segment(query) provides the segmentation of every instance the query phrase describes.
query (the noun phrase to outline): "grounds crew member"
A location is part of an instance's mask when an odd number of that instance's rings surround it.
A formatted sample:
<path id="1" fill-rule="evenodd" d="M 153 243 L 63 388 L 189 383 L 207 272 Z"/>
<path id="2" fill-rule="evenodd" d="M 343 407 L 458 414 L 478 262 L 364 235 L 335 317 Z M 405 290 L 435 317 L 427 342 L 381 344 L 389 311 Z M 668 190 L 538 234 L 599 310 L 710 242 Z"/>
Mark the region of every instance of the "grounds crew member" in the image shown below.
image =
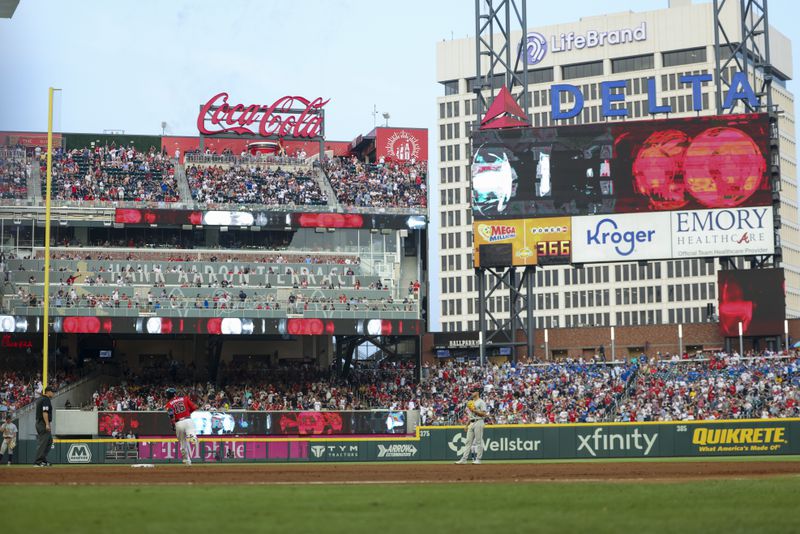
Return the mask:
<path id="1" fill-rule="evenodd" d="M 56 391 L 54 387 L 48 387 L 44 389 L 42 397 L 37 400 L 36 411 L 37 450 L 34 465 L 41 467 L 47 467 L 51 465 L 47 458 L 47 456 L 53 444 L 52 431 L 52 425 L 54 417 L 54 412 L 51 401 Z"/>
<path id="2" fill-rule="evenodd" d="M 484 419 L 488 412 L 487 404 L 480 397 L 480 388 L 476 388 L 472 390 L 471 398 L 466 405 L 469 420 L 467 431 L 465 449 L 461 459 L 456 462 L 458 464 L 465 464 L 470 453 L 474 442 L 476 446 L 476 455 L 473 464 L 480 464 L 483 453 L 483 433 L 485 424 Z"/>

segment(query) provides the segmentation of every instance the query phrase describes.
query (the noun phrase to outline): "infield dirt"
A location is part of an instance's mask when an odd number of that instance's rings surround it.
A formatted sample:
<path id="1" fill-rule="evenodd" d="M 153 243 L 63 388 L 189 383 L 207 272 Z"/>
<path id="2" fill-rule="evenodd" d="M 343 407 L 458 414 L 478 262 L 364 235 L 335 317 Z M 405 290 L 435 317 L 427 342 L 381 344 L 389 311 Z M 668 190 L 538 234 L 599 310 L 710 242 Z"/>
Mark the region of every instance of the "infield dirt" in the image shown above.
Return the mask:
<path id="1" fill-rule="evenodd" d="M 800 461 L 716 461 L 712 462 L 689 462 L 533 463 L 486 463 L 479 465 L 426 464 L 421 463 L 297 465 L 254 464 L 220 465 L 157 465 L 151 468 L 133 468 L 129 465 L 109 466 L 58 466 L 49 468 L 17 467 L 0 469 L 0 484 L 88 485 L 181 484 L 302 484 L 417 483 L 587 481 L 628 481 L 635 480 L 659 482 L 694 480 L 800 475 Z"/>

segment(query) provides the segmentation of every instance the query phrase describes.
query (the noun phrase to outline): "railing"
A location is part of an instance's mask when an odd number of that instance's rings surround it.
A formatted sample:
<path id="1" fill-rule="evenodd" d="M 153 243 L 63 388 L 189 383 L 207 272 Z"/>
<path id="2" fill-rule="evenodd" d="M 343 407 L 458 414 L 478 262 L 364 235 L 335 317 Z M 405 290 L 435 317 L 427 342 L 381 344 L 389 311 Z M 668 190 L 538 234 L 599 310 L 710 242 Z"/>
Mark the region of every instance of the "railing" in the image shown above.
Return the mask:
<path id="1" fill-rule="evenodd" d="M 61 200 L 53 199 L 50 204 L 55 208 L 67 210 L 62 216 L 72 216 L 72 210 L 113 210 L 119 208 L 142 208 L 180 210 L 217 210 L 254 212 L 261 211 L 295 213 L 349 213 L 372 214 L 414 215 L 427 215 L 427 207 L 411 208 L 385 207 L 336 206 L 331 204 L 276 204 L 272 205 L 258 204 L 219 203 L 177 202 L 135 201 Z M 43 215 L 45 209 L 42 201 L 33 201 L 26 199 L 5 199 L 0 201 L 0 206 L 19 207 L 33 207 Z M 113 221 L 113 214 L 111 214 L 108 219 Z M 25 219 L 32 218 L 26 213 Z"/>
<path id="2" fill-rule="evenodd" d="M 173 318 L 209 318 L 216 317 L 227 318 L 271 318 L 275 319 L 292 318 L 347 319 L 419 319 L 420 315 L 417 311 L 375 311 L 365 308 L 357 311 L 331 310 L 307 310 L 297 309 L 294 313 L 290 312 L 288 306 L 280 309 L 260 310 L 253 308 L 248 309 L 194 308 L 172 308 L 168 307 L 156 308 L 143 307 L 139 308 L 89 307 L 50 307 L 49 314 L 53 317 L 62 316 L 66 317 L 79 316 L 104 317 L 149 317 L 153 316 Z M 11 311 L 14 315 L 29 316 L 40 316 L 44 310 L 41 306 L 33 307 L 20 305 L 12 307 Z"/>
<path id="3" fill-rule="evenodd" d="M 24 148 L 0 148 L 0 160 L 7 160 L 27 162 L 27 157 L 26 152 Z"/>
<path id="4" fill-rule="evenodd" d="M 266 154 L 251 155 L 215 154 L 193 153 L 186 153 L 184 160 L 184 164 L 228 164 L 232 165 L 245 164 L 291 165 L 298 166 L 310 167 L 312 162 L 312 158 L 302 158 L 281 156 L 277 156 Z"/>

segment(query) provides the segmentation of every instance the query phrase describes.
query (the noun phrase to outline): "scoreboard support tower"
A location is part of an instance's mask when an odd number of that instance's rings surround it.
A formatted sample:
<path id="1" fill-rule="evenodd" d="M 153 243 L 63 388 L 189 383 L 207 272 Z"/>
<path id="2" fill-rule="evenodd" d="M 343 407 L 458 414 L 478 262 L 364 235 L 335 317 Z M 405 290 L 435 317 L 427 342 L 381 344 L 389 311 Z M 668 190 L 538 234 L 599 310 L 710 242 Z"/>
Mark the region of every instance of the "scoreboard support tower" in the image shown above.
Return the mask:
<path id="1" fill-rule="evenodd" d="M 525 0 L 475 0 L 476 60 L 476 98 L 474 131 L 480 126 L 482 119 L 500 87 L 495 81 L 502 77 L 504 84 L 522 110 L 528 111 L 528 70 L 525 65 L 525 39 L 519 47 L 511 39 L 512 32 L 520 30 L 524 36 L 528 29 L 526 4 Z M 512 348 L 510 358 L 516 363 L 518 346 L 526 346 L 528 359 L 534 357 L 534 339 L 533 322 L 534 300 L 533 295 L 534 267 L 517 268 L 512 266 L 505 268 L 475 268 L 475 274 L 478 296 L 480 364 L 485 366 L 487 359 L 487 349 L 502 348 Z M 489 311 L 488 299 L 494 296 L 503 296 L 506 289 L 509 300 L 509 317 L 506 321 L 495 316 L 495 312 Z M 528 339 L 524 342 L 517 342 L 517 330 L 524 330 Z"/>

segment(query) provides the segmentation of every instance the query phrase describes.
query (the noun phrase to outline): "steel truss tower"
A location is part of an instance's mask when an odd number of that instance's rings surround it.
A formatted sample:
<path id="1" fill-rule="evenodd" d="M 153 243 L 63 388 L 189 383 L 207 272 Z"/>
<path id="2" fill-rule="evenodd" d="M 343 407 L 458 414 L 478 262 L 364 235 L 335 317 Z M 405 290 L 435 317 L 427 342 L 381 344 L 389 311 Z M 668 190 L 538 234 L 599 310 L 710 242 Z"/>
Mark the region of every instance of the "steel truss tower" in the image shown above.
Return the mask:
<path id="1" fill-rule="evenodd" d="M 745 73 L 758 102 L 754 107 L 747 99 L 742 101 L 746 112 L 765 112 L 769 114 L 770 128 L 769 140 L 770 148 L 768 167 L 773 196 L 775 244 L 775 254 L 770 256 L 754 256 L 749 258 L 751 268 L 778 267 L 782 258 L 782 250 L 780 246 L 780 235 L 781 221 L 779 213 L 781 181 L 778 120 L 779 112 L 773 104 L 771 87 L 773 78 L 773 69 L 770 58 L 768 0 L 738 0 L 738 7 L 735 0 L 714 0 L 713 5 L 715 40 L 715 61 L 716 105 L 717 114 L 723 114 L 723 93 L 733 89 L 729 76 L 730 68 Z M 736 268 L 733 258 L 725 257 L 719 259 L 723 268 Z M 726 23 L 725 11 L 737 10 L 735 21 Z M 737 106 L 732 106 L 727 112 L 734 113 Z"/>
<path id="2" fill-rule="evenodd" d="M 529 106 L 528 71 L 525 59 L 526 55 L 527 14 L 525 0 L 475 0 L 476 58 L 476 84 L 474 90 L 476 97 L 474 131 L 478 128 L 491 102 L 501 87 L 506 87 L 524 112 L 528 113 Z M 511 267 L 475 269 L 478 294 L 480 365 L 486 364 L 487 349 L 511 347 L 511 358 L 516 361 L 516 346 L 527 346 L 527 357 L 532 358 L 534 353 L 533 316 L 534 302 L 533 293 L 534 267 L 530 266 L 523 269 Z M 498 295 L 509 297 L 509 318 L 504 320 L 488 309 L 488 298 Z M 528 339 L 524 342 L 516 342 L 518 329 L 526 331 Z M 512 42 L 511 34 L 520 30 L 522 37 L 519 43 Z"/>

